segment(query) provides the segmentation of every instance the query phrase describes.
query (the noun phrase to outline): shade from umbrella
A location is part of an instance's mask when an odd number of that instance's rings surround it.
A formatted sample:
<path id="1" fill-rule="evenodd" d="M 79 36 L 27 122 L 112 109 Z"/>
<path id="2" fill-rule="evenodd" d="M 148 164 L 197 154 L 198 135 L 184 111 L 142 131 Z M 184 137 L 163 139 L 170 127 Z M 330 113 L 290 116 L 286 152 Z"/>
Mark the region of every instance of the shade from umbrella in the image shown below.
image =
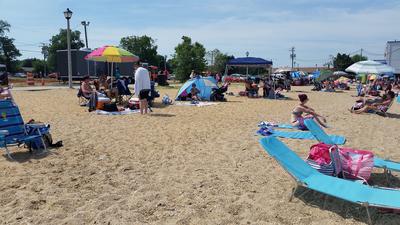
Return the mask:
<path id="1" fill-rule="evenodd" d="M 86 56 L 85 57 L 86 60 L 88 60 L 100 62 L 110 62 L 114 63 L 131 62 L 135 62 L 139 61 L 139 57 L 135 55 L 124 49 L 113 46 L 105 46 L 98 48 Z"/>
<path id="2" fill-rule="evenodd" d="M 375 74 L 390 73 L 390 72 L 394 73 L 394 68 L 390 66 L 374 61 L 368 60 L 366 61 L 362 61 L 355 63 L 346 69 L 345 71 L 350 72 L 357 73 L 355 74 L 364 73 L 370 73 Z"/>

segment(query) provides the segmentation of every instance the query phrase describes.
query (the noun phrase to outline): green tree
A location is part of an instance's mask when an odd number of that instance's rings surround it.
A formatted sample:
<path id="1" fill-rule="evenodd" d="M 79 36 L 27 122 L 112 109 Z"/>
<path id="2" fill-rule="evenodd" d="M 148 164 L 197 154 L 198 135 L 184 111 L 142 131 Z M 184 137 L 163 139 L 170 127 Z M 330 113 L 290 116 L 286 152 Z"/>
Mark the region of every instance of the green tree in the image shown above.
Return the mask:
<path id="1" fill-rule="evenodd" d="M 235 58 L 232 56 L 230 56 L 221 52 L 217 49 L 215 49 L 206 53 L 208 54 L 206 55 L 211 56 L 210 64 L 208 68 L 211 72 L 218 73 L 224 73 L 226 65 L 226 64 L 229 60 Z"/>
<path id="2" fill-rule="evenodd" d="M 32 61 L 32 65 L 33 69 L 34 72 L 44 74 L 44 68 L 45 64 L 44 60 L 43 60 L 36 59 Z"/>
<path id="3" fill-rule="evenodd" d="M 6 66 L 8 71 L 12 72 L 16 72 L 18 64 L 16 58 L 20 56 L 22 56 L 21 55 L 19 51 L 14 44 L 14 40 L 13 38 L 9 38 L 6 34 L 10 31 L 11 26 L 8 22 L 1 20 L 0 21 L 0 63 L 4 63 Z"/>
<path id="4" fill-rule="evenodd" d="M 171 60 L 173 64 L 174 70 L 175 75 L 176 73 L 176 78 L 182 82 L 188 79 L 192 70 L 194 70 L 198 73 L 202 72 L 206 67 L 206 62 L 205 57 L 206 51 L 203 45 L 197 42 L 193 43 L 190 37 L 184 36 L 182 38 L 182 43 L 178 44 L 175 48 L 175 53 L 173 59 Z"/>
<path id="5" fill-rule="evenodd" d="M 357 63 L 356 62 L 368 60 L 369 59 L 365 56 L 362 56 L 358 54 L 354 55 L 351 57 L 353 63 Z"/>
<path id="6" fill-rule="evenodd" d="M 162 61 L 162 56 L 157 55 L 157 50 L 158 46 L 155 44 L 155 40 L 148 36 L 144 35 L 145 36 L 129 36 L 121 38 L 120 42 L 120 46 L 125 49 L 139 57 L 141 62 L 146 62 L 150 64 L 151 65 L 159 66 Z"/>
<path id="7" fill-rule="evenodd" d="M 48 49 L 48 55 L 49 53 L 48 59 L 49 71 L 53 71 L 55 69 L 56 65 L 56 56 L 57 50 L 63 50 L 67 49 L 67 30 L 65 29 L 60 29 L 59 33 L 55 35 L 50 39 L 50 43 Z M 71 31 L 71 49 L 79 49 L 85 46 L 84 45 L 84 44 L 80 38 L 80 31 L 75 30 L 77 31 Z"/>
<path id="8" fill-rule="evenodd" d="M 335 69 L 339 71 L 343 71 L 348 67 L 353 64 L 352 58 L 347 54 L 342 54 L 338 53 L 336 57 L 334 57 L 333 61 L 333 65 Z"/>

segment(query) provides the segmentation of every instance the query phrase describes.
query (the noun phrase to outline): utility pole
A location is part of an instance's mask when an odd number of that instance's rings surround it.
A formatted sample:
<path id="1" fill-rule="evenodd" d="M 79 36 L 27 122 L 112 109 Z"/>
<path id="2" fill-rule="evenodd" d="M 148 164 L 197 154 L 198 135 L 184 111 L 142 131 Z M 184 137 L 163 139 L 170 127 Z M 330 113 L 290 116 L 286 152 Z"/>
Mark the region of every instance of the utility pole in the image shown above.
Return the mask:
<path id="1" fill-rule="evenodd" d="M 89 26 L 90 22 L 88 21 L 82 21 L 81 23 L 84 27 L 85 37 L 86 49 L 89 49 L 88 43 L 87 32 L 87 26 Z"/>
<path id="2" fill-rule="evenodd" d="M 361 59 L 363 56 L 363 48 L 361 48 L 360 53 Z"/>
<path id="3" fill-rule="evenodd" d="M 48 46 L 44 43 L 42 43 L 41 50 L 42 55 L 43 53 L 44 61 L 44 66 L 43 77 L 45 77 L 47 73 L 46 70 L 46 66 L 47 64 L 46 60 L 48 56 Z"/>
<path id="4" fill-rule="evenodd" d="M 292 47 L 290 50 L 291 53 L 290 56 L 292 64 L 290 65 L 292 65 L 291 67 L 293 70 L 294 66 L 294 61 L 296 57 L 295 51 L 295 47 Z"/>

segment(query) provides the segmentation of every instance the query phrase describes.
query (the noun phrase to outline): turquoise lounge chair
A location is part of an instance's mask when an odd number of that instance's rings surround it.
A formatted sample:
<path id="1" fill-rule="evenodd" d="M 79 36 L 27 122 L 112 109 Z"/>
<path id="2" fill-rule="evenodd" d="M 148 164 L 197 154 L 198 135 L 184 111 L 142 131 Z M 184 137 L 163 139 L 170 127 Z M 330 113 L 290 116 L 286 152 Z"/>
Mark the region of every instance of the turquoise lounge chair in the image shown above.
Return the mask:
<path id="1" fill-rule="evenodd" d="M 18 106 L 11 100 L 0 100 L 0 148 L 5 148 L 6 153 L 9 158 L 12 159 L 10 152 L 7 146 L 17 145 L 24 144 L 29 144 L 40 138 L 45 152 L 47 151 L 45 141 L 42 136 L 43 132 L 47 132 L 50 130 L 46 127 L 43 127 L 43 125 L 29 124 L 25 124 L 20 113 Z M 34 129 L 36 134 L 35 135 L 31 135 L 27 133 L 27 129 L 28 125 L 30 129 Z"/>
<path id="2" fill-rule="evenodd" d="M 332 140 L 324 131 L 315 121 L 311 119 L 308 119 L 304 121 L 304 122 L 307 127 L 317 140 L 326 144 L 332 145 L 336 145 L 335 144 Z M 374 156 L 374 167 L 380 168 L 384 169 L 384 171 L 387 178 L 387 174 L 392 170 L 395 171 L 400 172 L 400 163 L 394 162 L 395 161 L 385 160 L 380 158 L 376 156 Z"/>
<path id="3" fill-rule="evenodd" d="M 260 140 L 260 142 L 266 152 L 272 157 L 293 177 L 297 184 L 293 190 L 289 200 L 290 202 L 299 185 L 300 186 L 331 196 L 364 206 L 366 209 L 369 224 L 373 224 L 370 216 L 369 207 L 375 207 L 391 209 L 400 209 L 400 191 L 392 189 L 387 189 L 365 185 L 360 183 L 325 175 L 312 168 L 296 154 L 292 151 L 284 144 L 274 137 L 265 137 Z"/>

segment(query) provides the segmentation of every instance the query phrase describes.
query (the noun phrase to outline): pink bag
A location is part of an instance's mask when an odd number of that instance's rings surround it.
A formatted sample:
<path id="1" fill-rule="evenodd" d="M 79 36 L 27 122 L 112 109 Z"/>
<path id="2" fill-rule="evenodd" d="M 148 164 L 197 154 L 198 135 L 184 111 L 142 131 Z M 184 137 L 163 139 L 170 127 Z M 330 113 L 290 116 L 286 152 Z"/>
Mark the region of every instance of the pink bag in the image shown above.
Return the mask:
<path id="1" fill-rule="evenodd" d="M 351 179 L 361 179 L 367 181 L 370 177 L 373 168 L 374 162 L 373 154 L 371 151 L 361 150 L 356 150 L 349 148 L 335 146 L 322 143 L 317 143 L 319 144 L 312 145 L 307 160 L 311 160 L 315 163 L 312 164 L 320 165 L 321 167 L 331 165 L 332 169 L 334 169 L 334 174 L 338 175 L 343 171 L 344 178 Z M 309 163 L 312 167 L 326 174 L 322 169 L 318 169 Z M 331 164 L 333 156 L 334 161 L 334 165 Z"/>
<path id="2" fill-rule="evenodd" d="M 374 164 L 374 156 L 371 151 L 361 150 L 356 150 L 348 148 L 340 148 L 339 151 L 340 158 L 342 170 L 345 174 L 344 174 L 346 178 L 350 178 L 357 179 L 362 178 L 368 180 L 370 177 Z"/>

